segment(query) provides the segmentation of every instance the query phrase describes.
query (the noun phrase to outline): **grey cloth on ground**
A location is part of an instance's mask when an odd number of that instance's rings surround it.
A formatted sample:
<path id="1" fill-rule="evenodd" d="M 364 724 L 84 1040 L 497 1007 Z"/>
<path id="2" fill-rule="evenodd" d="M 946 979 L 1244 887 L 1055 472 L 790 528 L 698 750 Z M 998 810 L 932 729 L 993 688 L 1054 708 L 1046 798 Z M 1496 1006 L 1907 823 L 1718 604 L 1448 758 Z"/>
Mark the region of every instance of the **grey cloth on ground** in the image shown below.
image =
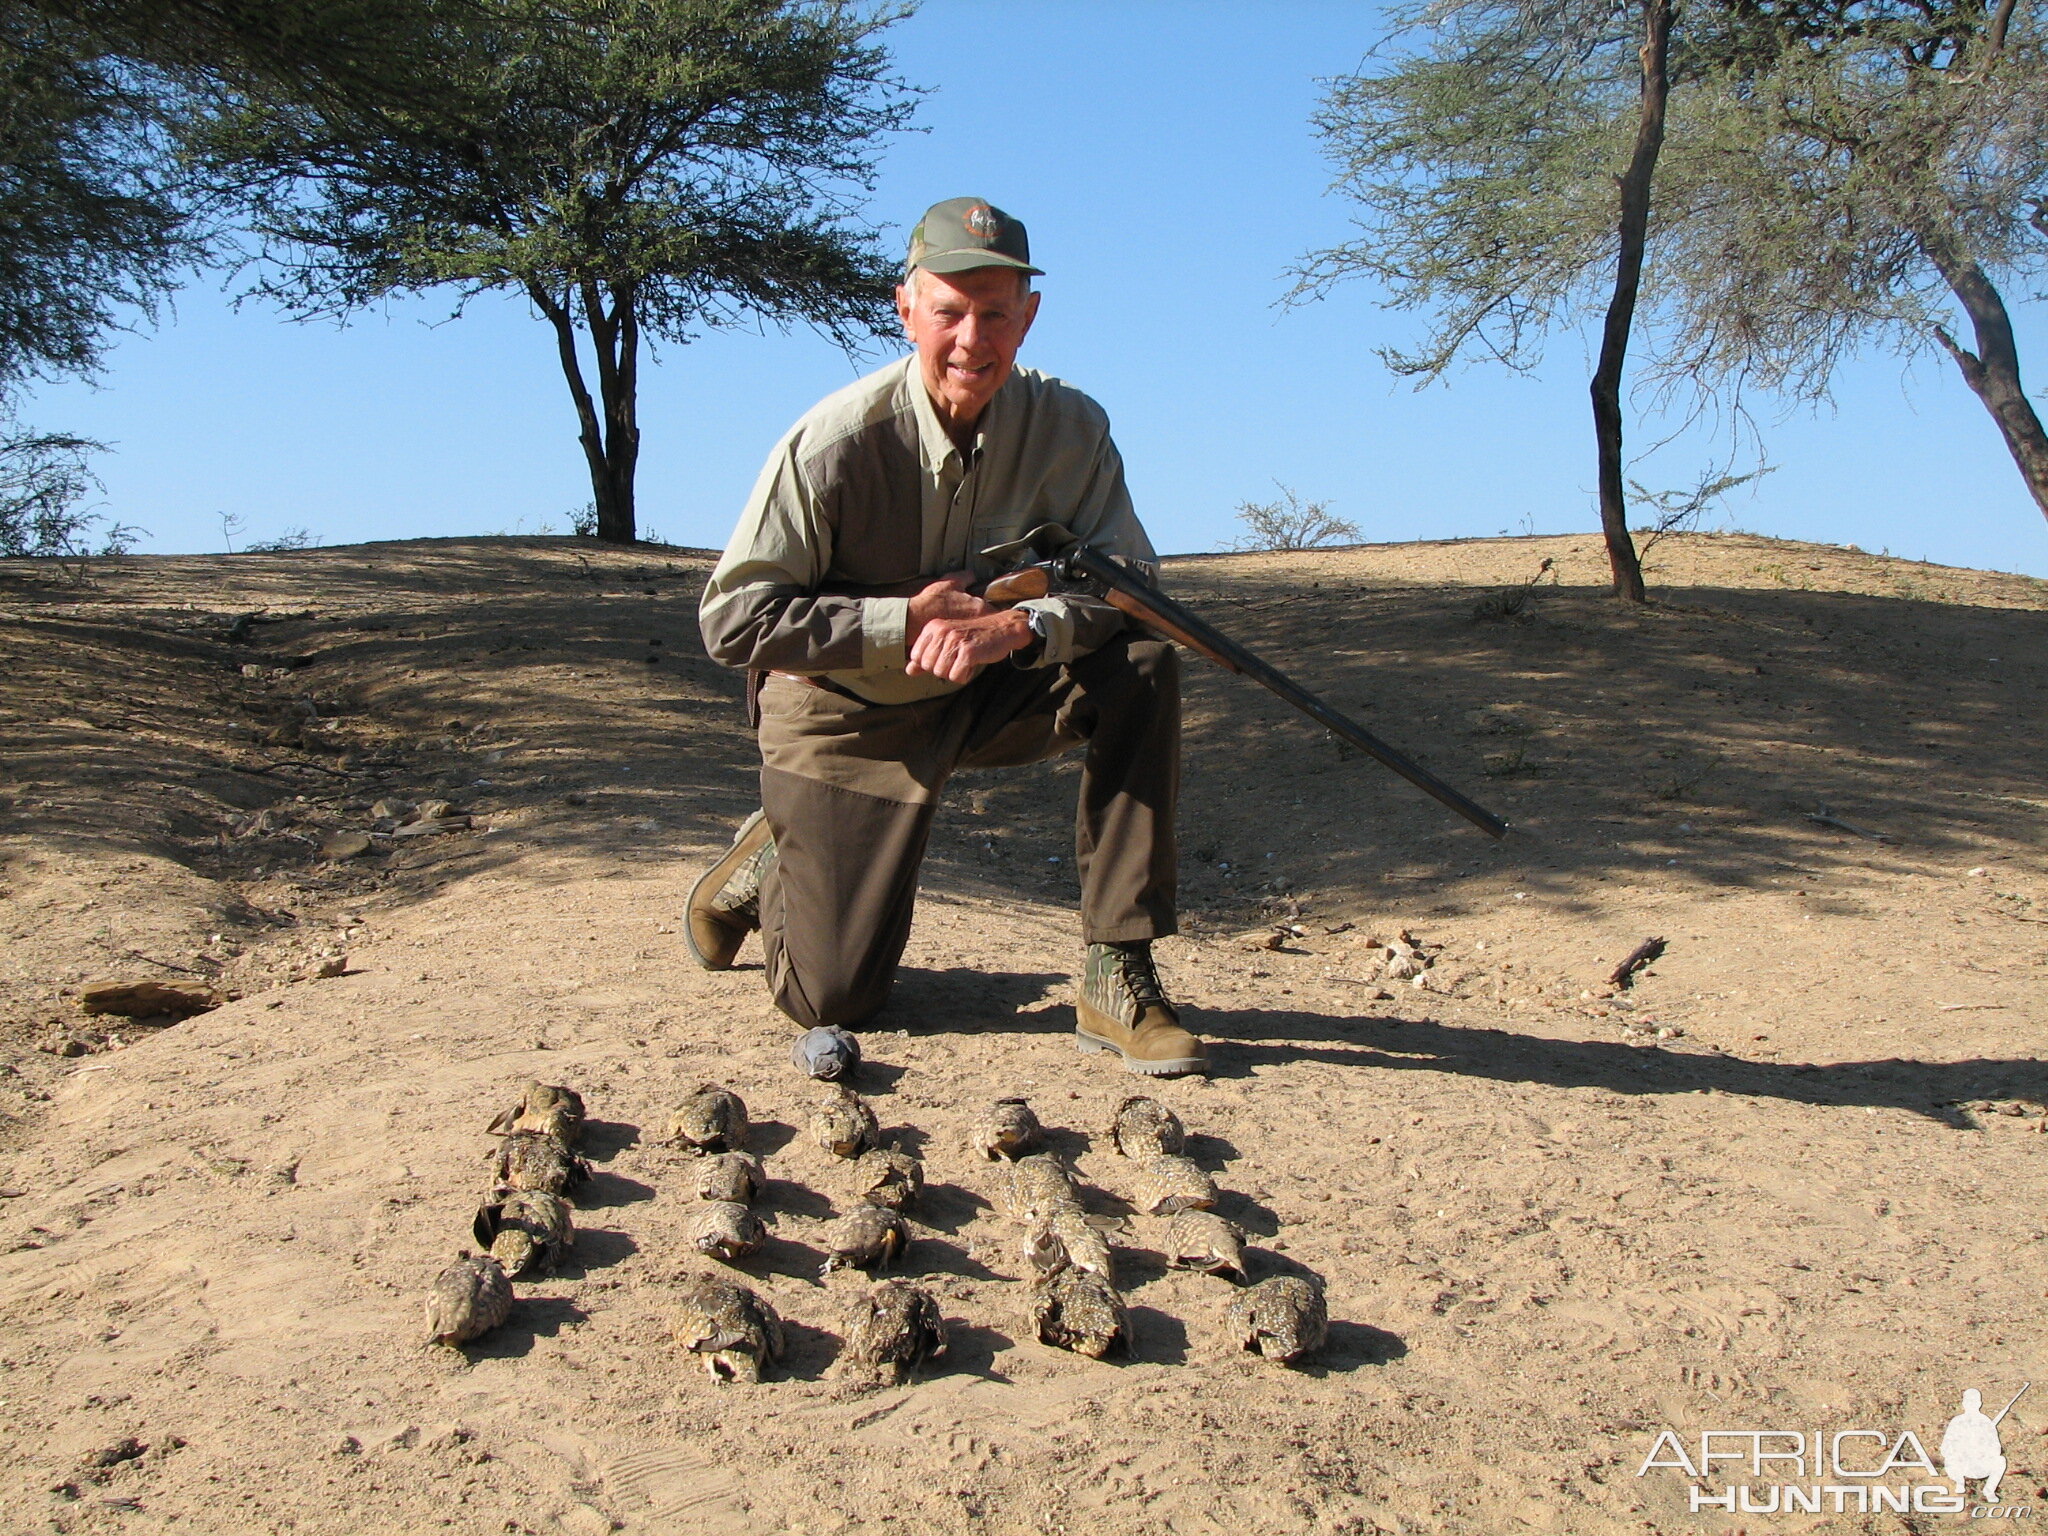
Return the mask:
<path id="1" fill-rule="evenodd" d="M 791 1063 L 813 1080 L 836 1081 L 852 1076 L 860 1063 L 861 1051 L 857 1038 L 843 1028 L 819 1026 L 807 1030 L 792 1043 Z"/>

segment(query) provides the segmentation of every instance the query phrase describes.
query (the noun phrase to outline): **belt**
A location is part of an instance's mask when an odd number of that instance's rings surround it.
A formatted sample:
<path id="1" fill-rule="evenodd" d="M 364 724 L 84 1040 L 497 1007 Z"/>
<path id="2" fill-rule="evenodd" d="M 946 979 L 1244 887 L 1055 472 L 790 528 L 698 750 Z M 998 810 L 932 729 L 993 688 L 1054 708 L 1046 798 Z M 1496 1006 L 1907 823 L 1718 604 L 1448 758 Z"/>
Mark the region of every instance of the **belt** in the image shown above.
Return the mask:
<path id="1" fill-rule="evenodd" d="M 834 694 L 865 706 L 872 706 L 874 702 L 843 686 L 821 677 L 770 669 L 765 676 L 791 681 Z"/>

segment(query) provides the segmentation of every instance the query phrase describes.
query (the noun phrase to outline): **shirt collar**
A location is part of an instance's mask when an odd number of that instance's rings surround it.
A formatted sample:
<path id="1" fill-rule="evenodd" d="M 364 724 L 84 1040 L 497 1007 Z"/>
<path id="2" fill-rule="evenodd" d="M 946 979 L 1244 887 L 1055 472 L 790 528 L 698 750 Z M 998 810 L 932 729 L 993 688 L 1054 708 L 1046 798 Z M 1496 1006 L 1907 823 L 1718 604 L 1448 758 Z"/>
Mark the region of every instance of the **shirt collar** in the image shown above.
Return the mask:
<path id="1" fill-rule="evenodd" d="M 917 359 L 914 353 L 905 359 L 903 388 L 908 393 L 917 425 L 923 466 L 927 473 L 937 474 L 951 462 L 967 462 L 938 416 L 917 368 Z M 1007 401 L 1019 383 L 1015 368 L 986 408 L 977 424 L 974 445 L 977 452 L 991 440 L 1006 411 Z"/>

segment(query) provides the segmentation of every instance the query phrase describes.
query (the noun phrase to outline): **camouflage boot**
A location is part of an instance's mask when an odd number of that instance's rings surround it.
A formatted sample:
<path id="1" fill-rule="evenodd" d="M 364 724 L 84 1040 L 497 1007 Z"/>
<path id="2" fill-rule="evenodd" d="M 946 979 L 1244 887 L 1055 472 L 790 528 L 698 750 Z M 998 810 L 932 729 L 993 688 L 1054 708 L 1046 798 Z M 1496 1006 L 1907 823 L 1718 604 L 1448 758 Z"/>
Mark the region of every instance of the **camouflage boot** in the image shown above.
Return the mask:
<path id="1" fill-rule="evenodd" d="M 1180 1026 L 1177 1011 L 1164 993 L 1146 940 L 1123 943 L 1093 943 L 1088 946 L 1077 1017 L 1077 1044 L 1085 1052 L 1118 1051 L 1130 1071 L 1151 1077 L 1208 1073 L 1208 1059 L 1203 1041 Z"/>
<path id="2" fill-rule="evenodd" d="M 692 888 L 686 906 L 685 937 L 693 957 L 706 970 L 729 970 L 747 934 L 760 928 L 759 899 L 761 881 L 777 856 L 774 841 L 764 812 L 757 810 L 741 825 L 728 852 L 701 876 Z"/>

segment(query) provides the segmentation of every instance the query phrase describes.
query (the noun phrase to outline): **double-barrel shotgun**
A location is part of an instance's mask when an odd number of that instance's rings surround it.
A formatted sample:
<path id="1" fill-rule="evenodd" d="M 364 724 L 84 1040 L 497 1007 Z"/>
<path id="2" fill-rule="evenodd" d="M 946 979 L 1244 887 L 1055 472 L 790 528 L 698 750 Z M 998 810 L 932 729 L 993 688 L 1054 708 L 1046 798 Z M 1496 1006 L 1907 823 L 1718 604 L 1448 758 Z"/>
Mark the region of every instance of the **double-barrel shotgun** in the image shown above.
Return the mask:
<path id="1" fill-rule="evenodd" d="M 980 595 L 991 604 L 1014 603 L 1060 591 L 1085 593 L 1105 601 L 1148 628 L 1200 654 L 1228 670 L 1251 678 L 1345 741 L 1361 749 L 1496 839 L 1504 837 L 1510 825 L 1438 778 L 1156 588 L 1124 562 L 1095 550 L 1059 524 L 1044 524 L 1016 540 L 981 551 L 984 557 L 1009 568 L 986 584 Z"/>

